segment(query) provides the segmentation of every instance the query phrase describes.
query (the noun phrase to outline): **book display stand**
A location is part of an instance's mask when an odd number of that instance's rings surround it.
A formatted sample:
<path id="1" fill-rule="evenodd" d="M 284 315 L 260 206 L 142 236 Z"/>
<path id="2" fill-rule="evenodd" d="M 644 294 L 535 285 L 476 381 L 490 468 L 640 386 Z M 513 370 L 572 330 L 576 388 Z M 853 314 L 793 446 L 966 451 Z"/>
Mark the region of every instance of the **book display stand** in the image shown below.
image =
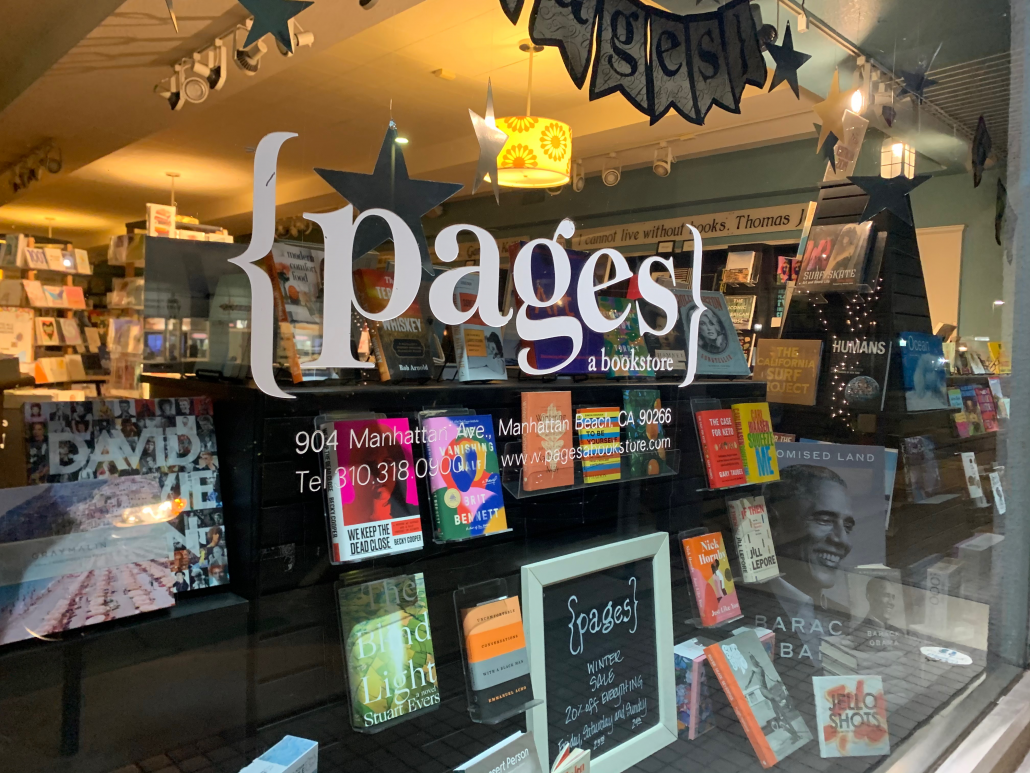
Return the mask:
<path id="1" fill-rule="evenodd" d="M 496 579 L 456 589 L 453 594 L 456 619 L 458 623 L 458 639 L 464 673 L 469 716 L 474 722 L 493 725 L 501 723 L 542 703 L 542 699 L 534 699 L 520 601 L 514 589 L 515 580 Z"/>

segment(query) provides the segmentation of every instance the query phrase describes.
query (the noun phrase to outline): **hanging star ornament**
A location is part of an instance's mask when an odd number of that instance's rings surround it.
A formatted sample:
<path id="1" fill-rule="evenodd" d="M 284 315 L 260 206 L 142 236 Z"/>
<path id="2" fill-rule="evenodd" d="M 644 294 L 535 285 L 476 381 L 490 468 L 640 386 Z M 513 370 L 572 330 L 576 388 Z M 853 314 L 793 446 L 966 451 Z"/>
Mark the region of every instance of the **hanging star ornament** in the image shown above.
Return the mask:
<path id="1" fill-rule="evenodd" d="M 432 273 L 430 257 L 421 218 L 462 189 L 462 184 L 409 179 L 401 146 L 396 141 L 398 135 L 396 124 L 391 120 L 372 174 L 338 171 L 316 168 L 315 172 L 320 176 L 353 206 L 362 212 L 375 208 L 385 209 L 398 215 L 412 231 L 419 247 L 424 272 Z M 378 217 L 362 223 L 355 236 L 353 256 L 359 257 L 376 248 L 391 237 L 389 226 Z"/>
<path id="2" fill-rule="evenodd" d="M 816 104 L 813 108 L 816 113 L 821 119 L 821 127 L 816 152 L 819 154 L 828 136 L 831 132 L 839 138 L 845 134 L 842 122 L 844 112 L 849 108 L 854 89 L 841 93 L 839 86 L 839 72 L 835 70 L 827 98 L 822 102 Z"/>
<path id="3" fill-rule="evenodd" d="M 293 38 L 289 23 L 294 17 L 313 4 L 312 0 L 239 0 L 240 4 L 253 16 L 253 21 L 244 45 L 246 49 L 270 32 L 282 46 L 290 53 L 294 52 Z"/>
<path id="4" fill-rule="evenodd" d="M 979 187 L 985 166 L 992 150 L 993 143 L 985 122 L 985 117 L 981 115 L 978 122 L 971 149 L 972 155 L 972 164 L 974 183 L 974 188 Z"/>
<path id="5" fill-rule="evenodd" d="M 800 99 L 797 71 L 802 65 L 810 59 L 810 55 L 794 50 L 793 45 L 791 28 L 788 20 L 786 27 L 783 45 L 776 45 L 772 43 L 767 43 L 766 48 L 776 65 L 769 92 L 773 91 L 779 84 L 784 82 L 788 83 L 796 98 Z"/>
<path id="6" fill-rule="evenodd" d="M 869 220 L 884 210 L 889 211 L 910 226 L 914 225 L 909 194 L 913 189 L 930 179 L 931 175 L 917 175 L 914 179 L 900 175 L 889 179 L 878 176 L 860 176 L 848 179 L 868 194 L 869 198 L 863 213 L 863 221 Z"/>
<path id="7" fill-rule="evenodd" d="M 834 173 L 836 173 L 836 163 L 835 148 L 839 141 L 838 137 L 831 131 L 827 137 L 821 148 L 821 153 L 829 163 Z"/>
<path id="8" fill-rule="evenodd" d="M 888 127 L 893 127 L 893 123 L 897 116 L 897 110 L 891 105 L 884 105 L 881 112 L 883 119 Z"/>
<path id="9" fill-rule="evenodd" d="M 486 104 L 485 117 L 481 117 L 469 108 L 469 112 L 479 146 L 480 151 L 475 179 L 471 188 L 474 195 L 488 175 L 498 206 L 500 203 L 499 198 L 500 188 L 498 180 L 497 158 L 501 150 L 507 141 L 508 135 L 496 126 L 493 102 L 491 82 L 488 78 L 487 100 Z"/>
<path id="10" fill-rule="evenodd" d="M 935 59 L 941 49 L 943 42 L 941 42 L 928 62 L 923 62 L 913 71 L 899 71 L 903 84 L 898 96 L 903 97 L 907 94 L 912 94 L 918 103 L 925 100 L 924 90 L 937 84 L 936 80 L 927 77 L 927 73 L 931 68 Z"/>

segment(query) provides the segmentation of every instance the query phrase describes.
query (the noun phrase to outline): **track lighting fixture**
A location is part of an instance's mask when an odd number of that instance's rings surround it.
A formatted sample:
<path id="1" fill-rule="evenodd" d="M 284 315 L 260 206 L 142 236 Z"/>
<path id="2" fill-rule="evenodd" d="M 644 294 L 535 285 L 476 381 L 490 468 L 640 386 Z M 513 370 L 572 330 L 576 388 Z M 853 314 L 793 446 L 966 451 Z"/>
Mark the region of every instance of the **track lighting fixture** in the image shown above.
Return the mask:
<path id="1" fill-rule="evenodd" d="M 268 51 L 267 46 L 260 40 L 248 48 L 244 49 L 237 49 L 234 57 L 234 61 L 238 68 L 248 76 L 252 76 L 258 72 L 260 65 L 260 60 Z"/>
<path id="2" fill-rule="evenodd" d="M 573 191 L 577 192 L 582 192 L 585 187 L 585 177 L 583 171 L 582 160 L 576 160 L 573 167 L 572 186 Z"/>
<path id="3" fill-rule="evenodd" d="M 621 179 L 621 164 L 619 164 L 615 153 L 609 153 L 602 168 L 602 182 L 607 186 L 611 187 L 617 185 Z"/>
<path id="4" fill-rule="evenodd" d="M 27 188 L 33 183 L 41 180 L 45 174 L 58 174 L 63 168 L 63 153 L 48 141 L 34 149 L 1 172 L 9 175 L 8 179 L 12 193 L 16 193 Z"/>
<path id="5" fill-rule="evenodd" d="M 184 100 L 191 103 L 198 104 L 206 100 L 210 92 L 210 86 L 207 78 L 211 71 L 209 67 L 199 62 L 194 62 L 191 67 L 191 73 L 186 75 L 184 70 L 179 72 L 182 79 L 181 94 Z"/>
<path id="6" fill-rule="evenodd" d="M 304 31 L 296 24 L 295 19 L 288 20 L 288 26 L 293 48 L 293 50 L 289 50 L 276 38 L 276 46 L 280 54 L 286 57 L 292 56 L 297 47 L 312 46 L 314 42 L 314 33 Z"/>
<path id="7" fill-rule="evenodd" d="M 671 167 L 674 160 L 671 149 L 666 142 L 661 142 L 658 148 L 654 151 L 653 170 L 656 175 L 660 177 L 668 177 L 671 173 Z"/>

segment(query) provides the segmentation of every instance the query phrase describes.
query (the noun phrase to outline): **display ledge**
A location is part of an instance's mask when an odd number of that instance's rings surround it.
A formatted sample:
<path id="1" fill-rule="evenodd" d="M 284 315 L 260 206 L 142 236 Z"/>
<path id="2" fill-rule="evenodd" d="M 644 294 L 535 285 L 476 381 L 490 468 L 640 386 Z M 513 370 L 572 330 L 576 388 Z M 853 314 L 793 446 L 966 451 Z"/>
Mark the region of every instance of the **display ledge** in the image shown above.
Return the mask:
<path id="1" fill-rule="evenodd" d="M 36 386 L 51 384 L 66 384 L 75 383 L 98 382 L 103 382 L 110 378 L 110 375 L 87 375 L 80 378 L 79 377 L 56 381 L 35 382 Z"/>
<path id="2" fill-rule="evenodd" d="M 601 488 L 606 485 L 614 485 L 641 480 L 651 480 L 678 475 L 680 466 L 680 453 L 678 449 L 663 449 L 666 458 L 660 459 L 657 451 L 638 453 L 624 453 L 618 456 L 619 466 L 606 474 L 618 477 L 589 481 L 584 472 L 582 460 L 574 460 L 572 466 L 572 483 L 564 485 L 550 485 L 556 480 L 568 479 L 568 466 L 551 471 L 545 468 L 526 473 L 524 468 L 509 468 L 502 472 L 502 484 L 509 493 L 518 499 L 522 499 L 576 490 Z M 521 444 L 507 444 L 506 454 L 520 454 L 510 448 Z M 590 475 L 604 478 L 604 470 L 591 471 Z M 531 482 L 534 487 L 526 488 Z"/>

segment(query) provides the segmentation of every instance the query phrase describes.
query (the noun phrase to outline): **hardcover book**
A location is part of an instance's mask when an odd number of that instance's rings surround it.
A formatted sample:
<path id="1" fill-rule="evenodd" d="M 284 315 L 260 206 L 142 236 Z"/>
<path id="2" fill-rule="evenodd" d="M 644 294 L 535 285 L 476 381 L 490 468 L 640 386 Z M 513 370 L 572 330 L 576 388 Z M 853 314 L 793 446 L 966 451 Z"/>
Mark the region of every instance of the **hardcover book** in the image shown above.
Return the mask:
<path id="1" fill-rule="evenodd" d="M 423 574 L 417 573 L 346 587 L 338 587 L 338 598 L 350 696 L 352 728 L 366 732 L 376 732 L 411 716 L 435 708 L 441 701 Z"/>
<path id="2" fill-rule="evenodd" d="M 754 361 L 753 380 L 767 382 L 767 398 L 769 402 L 803 405 L 816 405 L 817 391 L 823 342 L 819 340 L 800 340 L 763 338 L 758 340 Z"/>
<path id="3" fill-rule="evenodd" d="M 709 627 L 739 617 L 741 613 L 728 558 L 721 533 L 717 532 L 683 539 L 682 545 L 689 574 L 695 595 L 702 626 Z"/>
<path id="4" fill-rule="evenodd" d="M 474 703 L 481 719 L 499 718 L 531 701 L 533 697 L 528 656 L 518 596 L 508 596 L 461 610 L 462 625 L 468 673 Z"/>
<path id="5" fill-rule="evenodd" d="M 776 279 L 778 284 L 785 284 L 791 281 L 796 281 L 799 275 L 800 262 L 797 258 L 781 255 L 777 256 L 777 275 Z"/>
<path id="6" fill-rule="evenodd" d="M 998 430 L 997 413 L 995 404 L 991 390 L 987 387 L 975 386 L 974 390 L 983 426 L 984 432 L 994 432 Z"/>
<path id="7" fill-rule="evenodd" d="M 627 419 L 624 463 L 628 466 L 631 477 L 641 477 L 661 474 L 667 470 L 667 450 L 669 446 L 662 423 L 657 420 L 662 405 L 659 389 L 624 389 L 623 394 L 623 406 L 627 416 L 633 417 L 631 421 Z"/>
<path id="8" fill-rule="evenodd" d="M 274 279 L 279 285 L 289 323 L 321 323 L 322 317 L 321 274 L 324 255 L 322 251 L 291 244 L 275 243 L 272 247 L 271 256 L 273 261 Z"/>
<path id="9" fill-rule="evenodd" d="M 437 542 L 455 541 L 508 531 L 501 483 L 492 415 L 427 418 L 424 423 L 430 475 L 430 484 Z"/>
<path id="10" fill-rule="evenodd" d="M 763 496 L 741 497 L 727 502 L 727 509 L 733 529 L 734 537 L 744 583 L 760 583 L 776 577 L 780 573 L 770 527 L 768 512 Z"/>
<path id="11" fill-rule="evenodd" d="M 769 768 L 812 740 L 812 735 L 801 714 L 797 710 L 756 633 L 751 629 L 705 648 L 705 653 L 763 768 Z"/>
<path id="12" fill-rule="evenodd" d="M 742 349 L 727 308 L 725 296 L 721 293 L 702 291 L 701 296 L 706 310 L 698 320 L 697 375 L 714 376 L 750 376 L 747 356 Z M 695 308 L 691 292 L 678 287 L 672 289 L 678 303 L 678 319 L 668 333 L 662 336 L 645 333 L 644 338 L 651 356 L 658 359 L 672 359 L 674 368 L 667 375 L 684 375 L 687 367 L 687 344 L 692 314 Z M 643 309 L 644 318 L 653 329 L 661 329 L 666 321 L 664 314 L 654 306 L 647 304 Z"/>
<path id="13" fill-rule="evenodd" d="M 743 403 L 732 406 L 732 410 L 746 476 L 748 483 L 761 483 L 776 480 L 780 477 L 775 443 L 773 439 L 772 424 L 768 403 Z"/>
<path id="14" fill-rule="evenodd" d="M 543 773 L 540 764 L 532 734 L 519 731 L 492 746 L 483 752 L 455 768 L 456 773 Z"/>
<path id="15" fill-rule="evenodd" d="M 887 707 L 881 677 L 873 675 L 813 677 L 818 738 L 821 758 L 886 755 L 890 753 L 890 741 L 887 720 Z"/>
<path id="16" fill-rule="evenodd" d="M 452 327 L 459 381 L 500 380 L 507 380 L 507 372 L 504 360 L 502 333 L 501 329 L 487 326 L 477 312 L 466 322 Z M 462 278 L 456 285 L 454 297 L 455 306 L 465 312 L 474 306 L 479 293 L 479 278 L 477 274 L 471 274 Z"/>
<path id="17" fill-rule="evenodd" d="M 913 411 L 947 409 L 949 405 L 946 380 L 947 376 L 942 341 L 937 337 L 929 334 L 907 332 L 900 335 L 901 356 L 907 409 Z"/>
<path id="18" fill-rule="evenodd" d="M 323 429 L 329 439 L 323 452 L 329 483 L 326 494 L 333 563 L 344 563 L 421 549 L 423 542 L 419 502 L 413 460 L 412 445 L 415 435 L 407 418 L 375 418 L 332 422 Z"/>
<path id="19" fill-rule="evenodd" d="M 674 650 L 674 663 L 676 682 L 676 691 L 678 735 L 682 739 L 692 740 L 716 726 L 713 703 L 704 665 L 706 658 L 704 654 L 704 645 L 699 639 L 695 638 L 675 645 Z"/>
<path id="20" fill-rule="evenodd" d="M 522 437 L 524 461 L 522 486 L 528 491 L 570 486 L 574 484 L 574 475 L 571 392 L 540 391 L 536 392 L 523 392 L 521 396 L 522 412 Z"/>
<path id="21" fill-rule="evenodd" d="M 850 409 L 864 411 L 881 411 L 885 400 L 891 352 L 891 340 L 863 336 L 845 338 L 835 337 L 831 344 L 830 375 L 831 390 L 833 394 L 841 393 L 844 404 Z"/>
<path id="22" fill-rule="evenodd" d="M 613 330 L 604 334 L 604 346 L 605 354 L 610 362 L 607 374 L 609 378 L 646 376 L 652 378 L 655 374 L 651 368 L 635 369 L 624 367 L 626 363 L 631 363 L 634 358 L 645 362 L 649 353 L 640 329 L 634 306 L 625 298 L 598 297 L 598 307 L 602 315 L 610 319 L 615 319 L 629 307 L 630 311 L 623 323 Z"/>
<path id="23" fill-rule="evenodd" d="M 116 498 L 107 501 L 127 523 L 160 522 L 174 549 L 173 569 L 175 593 L 229 584 L 228 550 L 223 519 L 217 447 L 211 401 L 207 397 L 143 400 L 124 398 L 101 400 L 45 403 L 29 402 L 23 406 L 26 437 L 27 474 L 30 483 L 65 483 L 148 478 L 157 489 L 158 497 L 148 502 L 133 502 L 131 507 L 120 507 Z M 64 358 L 47 358 L 64 363 Z M 94 511 L 106 517 L 103 509 Z"/>
<path id="24" fill-rule="evenodd" d="M 710 488 L 721 488 L 740 485 L 747 483 L 736 432 L 732 411 L 728 409 L 700 411 L 696 414 L 699 436 L 709 484 Z"/>
<path id="25" fill-rule="evenodd" d="M 582 462 L 583 479 L 586 484 L 606 482 L 621 479 L 621 471 L 619 407 L 612 408 L 584 408 L 576 410 L 576 425 Z"/>
<path id="26" fill-rule="evenodd" d="M 985 425 L 981 412 L 980 402 L 974 385 L 964 385 L 959 388 L 962 402 L 963 411 L 968 427 L 968 435 L 976 435 L 983 434 L 987 431 Z"/>
<path id="27" fill-rule="evenodd" d="M 0 353 L 12 355 L 18 357 L 20 363 L 26 364 L 32 361 L 34 357 L 33 341 L 34 323 L 33 310 L 26 308 L 0 307 Z"/>
<path id="28" fill-rule="evenodd" d="M 816 226 L 812 228 L 801 266 L 797 285 L 798 289 L 818 291 L 844 291 L 856 288 L 864 283 L 867 259 L 871 245 L 872 223 L 867 221 L 858 224 Z"/>
<path id="29" fill-rule="evenodd" d="M 728 312 L 734 327 L 739 330 L 747 330 L 751 328 L 757 296 L 751 295 L 744 296 L 727 296 L 725 299 Z"/>
<path id="30" fill-rule="evenodd" d="M 430 350 L 429 331 L 417 300 L 403 314 L 394 319 L 381 322 L 370 322 L 369 326 L 376 363 L 382 380 L 389 381 L 430 378 L 432 361 Z M 393 288 L 393 275 L 387 271 L 376 269 L 357 269 L 354 273 L 356 295 L 365 310 L 374 313 L 381 312 L 390 300 Z"/>
<path id="31" fill-rule="evenodd" d="M 936 446 L 930 436 L 915 436 L 902 439 L 902 449 L 907 480 L 912 502 L 920 503 L 937 495 L 941 492 L 941 478 L 938 463 L 936 459 Z"/>

